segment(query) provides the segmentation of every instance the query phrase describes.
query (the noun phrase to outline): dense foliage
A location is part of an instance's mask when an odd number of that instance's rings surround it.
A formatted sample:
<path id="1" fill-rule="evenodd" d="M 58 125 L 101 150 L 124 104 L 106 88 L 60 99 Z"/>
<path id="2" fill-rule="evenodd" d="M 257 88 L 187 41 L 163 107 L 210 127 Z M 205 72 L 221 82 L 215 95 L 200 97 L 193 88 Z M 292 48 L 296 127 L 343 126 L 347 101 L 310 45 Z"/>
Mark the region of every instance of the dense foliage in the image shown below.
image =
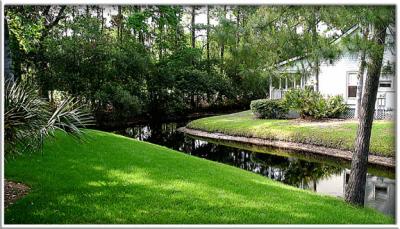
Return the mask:
<path id="1" fill-rule="evenodd" d="M 331 96 L 326 99 L 327 112 L 326 115 L 328 117 L 337 118 L 339 117 L 347 111 L 348 107 L 345 102 L 342 96 L 336 95 L 338 96 Z"/>
<path id="2" fill-rule="evenodd" d="M 315 119 L 328 118 L 332 118 L 339 117 L 342 113 L 346 111 L 347 107 L 342 97 L 340 96 L 336 96 L 325 98 L 318 92 L 308 88 L 309 89 L 292 89 L 286 92 L 283 100 L 285 105 L 290 109 L 297 111 L 302 118 L 311 118 Z"/>
<path id="3" fill-rule="evenodd" d="M 282 100 L 258 99 L 260 100 L 255 100 L 251 101 L 250 107 L 252 111 L 258 118 L 277 119 L 286 117 L 287 114 L 289 110 L 288 109 L 286 105 L 282 101 Z"/>
<path id="4" fill-rule="evenodd" d="M 7 6 L 5 12 L 10 35 L 10 45 L 14 77 L 38 85 L 40 96 L 52 102 L 54 93 L 59 92 L 76 97 L 91 108 L 98 122 L 117 121 L 125 121 L 136 116 L 161 116 L 173 114 L 180 114 L 212 108 L 213 110 L 228 107 L 247 108 L 251 100 L 261 98 L 268 94 L 269 77 L 277 75 L 276 63 L 303 54 L 305 49 L 310 55 L 306 57 L 312 62 L 322 59 L 334 59 L 339 53 L 329 42 L 338 35 L 300 33 L 296 28 L 301 26 L 309 31 L 321 21 L 335 27 L 327 16 L 333 7 L 303 7 L 281 6 L 266 7 L 246 6 L 210 6 L 206 7 L 154 6 Z M 200 14 L 207 17 L 207 23 L 197 23 Z M 315 67 L 302 71 L 315 71 Z"/>

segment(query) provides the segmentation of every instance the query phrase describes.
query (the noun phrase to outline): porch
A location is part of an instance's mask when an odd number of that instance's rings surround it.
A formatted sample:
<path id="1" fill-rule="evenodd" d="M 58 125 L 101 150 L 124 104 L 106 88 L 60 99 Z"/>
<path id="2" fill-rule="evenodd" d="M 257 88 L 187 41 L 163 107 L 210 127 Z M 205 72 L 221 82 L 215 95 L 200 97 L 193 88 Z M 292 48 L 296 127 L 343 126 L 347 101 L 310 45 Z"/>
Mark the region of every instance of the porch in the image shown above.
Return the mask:
<path id="1" fill-rule="evenodd" d="M 285 93 L 289 90 L 293 88 L 303 88 L 307 85 L 305 85 L 305 80 L 303 76 L 297 73 L 285 73 L 280 76 L 275 78 L 271 77 L 270 75 L 269 82 L 269 98 L 272 99 L 280 99 L 284 97 Z M 311 85 L 310 85 L 308 86 L 315 87 Z"/>

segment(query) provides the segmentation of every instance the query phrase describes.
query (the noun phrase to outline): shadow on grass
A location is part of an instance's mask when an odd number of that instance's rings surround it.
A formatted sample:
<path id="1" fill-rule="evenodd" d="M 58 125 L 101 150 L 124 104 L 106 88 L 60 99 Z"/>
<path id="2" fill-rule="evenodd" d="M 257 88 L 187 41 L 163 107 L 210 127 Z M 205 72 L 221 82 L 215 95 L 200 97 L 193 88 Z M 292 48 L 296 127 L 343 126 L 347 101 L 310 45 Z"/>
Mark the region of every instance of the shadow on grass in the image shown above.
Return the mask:
<path id="1" fill-rule="evenodd" d="M 22 223 L 72 223 L 79 224 L 84 223 L 101 224 L 116 223 L 124 224 L 163 223 L 183 223 L 187 224 L 198 223 L 245 223 L 249 224 L 258 223 L 267 224 L 302 223 L 390 223 L 394 220 L 381 215 L 370 209 L 358 209 L 332 197 L 320 196 L 272 181 L 258 175 L 235 168 L 176 152 L 162 147 L 96 131 L 89 131 L 91 141 L 85 144 L 79 144 L 64 135 L 59 135 L 57 141 L 46 144 L 43 156 L 38 154 L 13 160 L 6 164 L 5 177 L 25 182 L 32 187 L 30 194 L 5 211 L 5 224 Z"/>

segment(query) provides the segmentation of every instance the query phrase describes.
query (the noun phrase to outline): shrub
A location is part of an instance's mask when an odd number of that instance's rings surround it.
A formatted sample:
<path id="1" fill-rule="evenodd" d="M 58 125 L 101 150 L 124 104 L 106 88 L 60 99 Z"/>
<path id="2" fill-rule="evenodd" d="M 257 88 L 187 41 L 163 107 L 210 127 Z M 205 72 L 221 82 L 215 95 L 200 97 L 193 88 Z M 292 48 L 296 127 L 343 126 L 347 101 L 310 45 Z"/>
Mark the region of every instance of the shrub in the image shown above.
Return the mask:
<path id="1" fill-rule="evenodd" d="M 259 118 L 272 118 L 270 119 L 279 118 L 284 118 L 287 113 L 288 113 L 288 109 L 285 105 L 281 100 L 260 99 L 259 100 L 255 100 L 251 101 L 250 107 L 253 113 Z"/>
<path id="2" fill-rule="evenodd" d="M 285 93 L 283 101 L 287 107 L 293 109 L 299 113 L 300 117 L 305 118 L 312 118 L 316 119 L 327 118 L 339 117 L 347 108 L 342 97 L 338 96 L 329 97 L 328 99 L 324 99 L 322 95 L 318 92 L 314 91 L 311 89 L 292 89 Z"/>
<path id="3" fill-rule="evenodd" d="M 142 104 L 138 97 L 133 93 L 129 90 L 129 86 L 123 86 L 116 83 L 104 83 L 96 93 L 95 92 L 94 98 L 98 101 L 97 104 L 98 105 L 95 109 L 96 115 L 96 121 L 100 122 L 101 119 L 102 122 L 107 121 L 126 120 L 130 117 L 141 114 L 142 110 Z"/>
<path id="4" fill-rule="evenodd" d="M 338 117 L 346 111 L 348 107 L 347 106 L 344 102 L 344 100 L 342 96 L 337 95 L 337 96 L 328 97 L 327 101 L 326 99 L 327 105 L 327 117 L 337 118 Z"/>
<path id="5" fill-rule="evenodd" d="M 325 108 L 325 104 L 323 98 L 320 94 L 309 89 L 291 89 L 285 93 L 283 101 L 287 107 L 293 109 L 299 113 L 300 117 L 305 118 L 309 117 L 316 118 L 320 118 L 324 116 Z"/>

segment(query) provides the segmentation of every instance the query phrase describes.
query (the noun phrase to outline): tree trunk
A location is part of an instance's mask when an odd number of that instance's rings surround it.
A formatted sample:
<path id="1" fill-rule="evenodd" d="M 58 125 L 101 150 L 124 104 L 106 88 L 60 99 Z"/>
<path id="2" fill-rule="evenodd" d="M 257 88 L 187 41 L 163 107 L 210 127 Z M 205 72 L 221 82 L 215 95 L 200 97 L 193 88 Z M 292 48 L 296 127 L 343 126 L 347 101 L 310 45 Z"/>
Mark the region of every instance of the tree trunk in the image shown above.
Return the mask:
<path id="1" fill-rule="evenodd" d="M 315 50 L 318 44 L 318 31 L 317 33 L 318 22 L 316 13 L 317 13 L 318 10 L 319 9 L 314 7 L 313 12 L 312 29 L 312 36 L 313 50 L 315 73 L 315 91 L 319 92 L 319 66 L 320 68 L 319 57 L 317 53 L 316 55 L 317 50 Z"/>
<path id="2" fill-rule="evenodd" d="M 224 43 L 222 43 L 220 52 L 221 64 L 221 71 L 222 73 L 222 68 L 224 61 Z"/>
<path id="3" fill-rule="evenodd" d="M 90 17 L 89 12 L 89 5 L 87 5 L 86 8 L 86 17 L 89 18 Z"/>
<path id="4" fill-rule="evenodd" d="M 196 107 L 195 99 L 195 96 L 193 92 L 191 95 L 191 99 L 190 97 L 191 101 L 191 106 L 194 111 Z"/>
<path id="5" fill-rule="evenodd" d="M 362 48 L 361 52 L 359 69 L 357 77 L 358 78 L 357 85 L 356 104 L 355 111 L 355 115 L 354 117 L 359 119 L 360 117 L 361 104 L 363 87 L 364 81 L 364 76 L 366 64 L 366 50 Z M 368 27 L 366 27 L 363 32 L 363 39 L 367 41 L 368 37 L 369 32 Z"/>
<path id="6" fill-rule="evenodd" d="M 138 34 L 140 43 L 144 46 L 145 42 L 144 44 L 144 37 L 143 30 L 141 29 L 139 29 Z M 138 6 L 138 11 L 141 12 L 142 12 L 142 6 Z"/>
<path id="7" fill-rule="evenodd" d="M 191 17 L 191 44 L 192 48 L 195 48 L 195 6 L 192 6 Z"/>
<path id="8" fill-rule="evenodd" d="M 222 41 L 220 53 L 221 61 L 221 74 L 223 71 L 224 55 L 224 41 Z M 224 19 L 226 19 L 227 7 L 228 6 L 224 5 Z"/>
<path id="9" fill-rule="evenodd" d="M 364 205 L 365 188 L 367 169 L 371 130 L 372 126 L 378 87 L 381 70 L 384 51 L 384 45 L 388 24 L 380 24 L 375 26 L 373 42 L 380 47 L 380 49 L 370 54 L 365 87 L 362 97 L 362 103 L 358 129 L 355 145 L 355 150 L 352 158 L 351 169 L 349 180 L 346 190 L 345 197 L 346 201 L 358 205 Z"/>
<path id="10" fill-rule="evenodd" d="M 122 7 L 120 4 L 118 7 L 118 34 L 120 43 L 122 44 L 122 38 L 123 24 Z"/>
<path id="11" fill-rule="evenodd" d="M 101 22 L 100 32 L 102 35 L 103 31 L 103 7 L 101 6 L 96 6 L 96 12 L 97 16 L 96 16 L 99 21 Z"/>
<path id="12" fill-rule="evenodd" d="M 37 49 L 35 52 L 34 60 L 36 65 L 37 70 L 37 74 L 40 87 L 39 90 L 39 95 L 44 99 L 48 100 L 49 98 L 48 91 L 53 89 L 51 87 L 50 89 L 48 84 L 46 85 L 44 77 L 48 70 L 48 60 L 46 60 L 45 51 L 45 40 L 49 35 L 52 29 L 59 24 L 59 21 L 64 17 L 64 13 L 66 8 L 66 6 L 61 6 L 58 13 L 54 18 L 55 19 L 45 24 L 40 36 Z M 45 14 L 42 16 L 46 16 Z"/>
<path id="13" fill-rule="evenodd" d="M 4 19 L 4 36 L 5 34 L 4 41 L 4 81 L 10 80 L 8 81 L 13 82 L 15 81 L 14 75 L 12 69 L 12 58 L 11 51 L 9 47 L 9 35 L 8 24 L 6 19 Z"/>
<path id="14" fill-rule="evenodd" d="M 315 81 L 316 79 L 315 86 L 315 91 L 317 91 L 318 93 L 319 89 L 319 62 L 318 60 L 314 63 L 316 64 L 315 75 Z"/>
<path id="15" fill-rule="evenodd" d="M 142 45 L 144 45 L 144 38 L 142 30 L 139 30 L 139 34 L 138 37 L 139 35 L 139 40 Z"/>
<path id="16" fill-rule="evenodd" d="M 207 5 L 207 33 L 206 48 L 207 56 L 208 66 L 209 68 L 210 54 L 210 41 L 209 43 L 210 37 L 209 38 L 210 32 L 210 12 L 209 5 Z"/>
<path id="17" fill-rule="evenodd" d="M 101 16 L 100 11 L 100 6 L 95 6 L 96 10 L 96 16 L 99 21 L 100 19 L 100 14 Z"/>
<path id="18" fill-rule="evenodd" d="M 105 8 L 101 7 L 101 35 L 103 33 L 104 27 L 104 9 Z"/>
<path id="19" fill-rule="evenodd" d="M 163 42 L 164 42 L 163 40 L 164 22 L 162 22 L 163 14 L 162 10 L 159 7 L 159 20 L 158 24 L 159 36 L 159 59 L 160 61 L 163 57 Z"/>
<path id="20" fill-rule="evenodd" d="M 240 23 L 240 6 L 237 6 L 237 11 L 236 24 L 237 28 L 236 35 L 236 48 L 238 48 L 240 40 L 240 35 L 239 31 Z"/>

